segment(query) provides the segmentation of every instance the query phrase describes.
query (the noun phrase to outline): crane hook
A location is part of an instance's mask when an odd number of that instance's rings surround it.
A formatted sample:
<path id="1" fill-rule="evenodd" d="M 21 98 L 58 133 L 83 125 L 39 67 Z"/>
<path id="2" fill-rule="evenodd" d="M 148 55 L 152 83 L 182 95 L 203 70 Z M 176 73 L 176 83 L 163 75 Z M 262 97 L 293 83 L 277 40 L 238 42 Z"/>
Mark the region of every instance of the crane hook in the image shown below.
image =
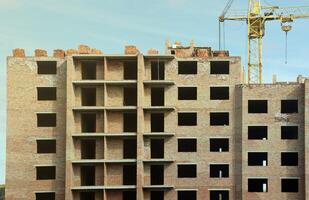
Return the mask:
<path id="1" fill-rule="evenodd" d="M 292 30 L 292 26 L 290 25 L 285 25 L 281 24 L 281 28 L 285 33 L 286 37 L 285 42 L 285 64 L 287 64 L 288 56 L 288 32 Z"/>

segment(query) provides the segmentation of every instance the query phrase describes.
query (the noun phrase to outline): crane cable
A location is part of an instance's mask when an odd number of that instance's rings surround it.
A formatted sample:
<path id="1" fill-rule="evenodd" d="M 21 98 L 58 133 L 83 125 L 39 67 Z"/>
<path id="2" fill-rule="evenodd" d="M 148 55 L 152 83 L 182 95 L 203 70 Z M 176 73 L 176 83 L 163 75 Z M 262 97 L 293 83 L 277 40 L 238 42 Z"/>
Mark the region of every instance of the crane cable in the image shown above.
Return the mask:
<path id="1" fill-rule="evenodd" d="M 286 35 L 285 42 L 285 64 L 289 63 L 288 62 L 288 33 L 286 30 L 285 35 Z"/>

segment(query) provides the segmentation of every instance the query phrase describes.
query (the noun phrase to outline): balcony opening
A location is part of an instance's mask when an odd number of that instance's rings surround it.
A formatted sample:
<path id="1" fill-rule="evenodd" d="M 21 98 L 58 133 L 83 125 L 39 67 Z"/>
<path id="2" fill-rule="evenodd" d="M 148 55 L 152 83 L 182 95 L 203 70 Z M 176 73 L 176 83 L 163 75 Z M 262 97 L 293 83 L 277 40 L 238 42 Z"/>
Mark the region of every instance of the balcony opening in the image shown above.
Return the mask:
<path id="1" fill-rule="evenodd" d="M 82 106 L 96 106 L 96 88 L 83 88 L 81 89 L 82 97 Z"/>
<path id="2" fill-rule="evenodd" d="M 123 185 L 136 185 L 136 165 L 123 165 Z"/>
<path id="3" fill-rule="evenodd" d="M 96 132 L 96 113 L 82 113 L 81 116 L 81 129 L 83 133 L 89 133 Z"/>
<path id="4" fill-rule="evenodd" d="M 267 152 L 248 152 L 248 166 L 267 166 L 268 164 L 268 156 Z"/>
<path id="5" fill-rule="evenodd" d="M 151 106 L 164 106 L 165 96 L 164 88 L 151 88 Z"/>
<path id="6" fill-rule="evenodd" d="M 228 152 L 229 150 L 229 139 L 223 138 L 212 138 L 214 139 L 210 139 L 210 152 Z"/>
<path id="7" fill-rule="evenodd" d="M 210 74 L 229 74 L 230 62 L 228 61 L 211 61 L 210 64 Z"/>
<path id="8" fill-rule="evenodd" d="M 189 113 L 178 113 L 178 126 L 196 126 L 197 124 L 197 113 L 195 112 L 189 112 L 191 113 L 187 112 Z"/>
<path id="9" fill-rule="evenodd" d="M 248 179 L 248 192 L 268 192 L 268 180 L 264 178 L 252 178 Z"/>
<path id="10" fill-rule="evenodd" d="M 229 100 L 229 87 L 210 87 L 210 100 Z"/>
<path id="11" fill-rule="evenodd" d="M 281 139 L 298 139 L 298 126 L 281 126 Z"/>
<path id="12" fill-rule="evenodd" d="M 55 61 L 37 61 L 38 70 L 38 74 L 48 75 L 49 74 L 57 74 L 57 62 Z"/>
<path id="13" fill-rule="evenodd" d="M 38 113 L 37 116 L 37 127 L 56 127 L 56 113 Z"/>
<path id="14" fill-rule="evenodd" d="M 80 192 L 80 200 L 95 200 L 95 192 L 89 192 L 91 191 L 87 192 Z"/>
<path id="15" fill-rule="evenodd" d="M 123 90 L 123 101 L 124 99 L 123 104 L 125 106 L 136 106 L 137 104 L 137 88 L 135 87 L 124 87 Z"/>
<path id="16" fill-rule="evenodd" d="M 248 126 L 248 139 L 251 140 L 267 140 L 268 136 L 268 127 L 266 126 Z"/>
<path id="17" fill-rule="evenodd" d="M 229 176 L 229 165 L 227 164 L 210 164 L 210 177 L 213 178 L 228 178 Z"/>
<path id="18" fill-rule="evenodd" d="M 197 74 L 197 61 L 178 61 L 178 74 Z"/>
<path id="19" fill-rule="evenodd" d="M 164 191 L 151 191 L 150 194 L 151 192 L 150 197 L 151 195 L 150 200 L 164 200 Z"/>
<path id="20" fill-rule="evenodd" d="M 81 186 L 94 186 L 95 184 L 95 166 L 82 166 L 80 167 L 81 173 L 80 172 L 81 176 L 80 174 L 81 181 Z"/>
<path id="21" fill-rule="evenodd" d="M 154 159 L 163 159 L 164 157 L 164 139 L 151 139 L 151 158 Z"/>
<path id="22" fill-rule="evenodd" d="M 267 113 L 268 111 L 268 104 L 267 100 L 248 100 L 248 113 L 254 113 L 258 114 L 259 113 Z"/>
<path id="23" fill-rule="evenodd" d="M 53 192 L 43 192 L 45 193 L 41 192 L 43 193 L 37 193 L 35 194 L 36 198 L 36 200 L 55 200 L 55 193 Z"/>
<path id="24" fill-rule="evenodd" d="M 224 112 L 220 113 L 210 113 L 210 125 L 213 126 L 228 126 L 229 124 L 229 113 L 227 112 Z"/>
<path id="25" fill-rule="evenodd" d="M 298 113 L 298 100 L 281 100 L 281 113 L 289 114 L 294 113 Z"/>
<path id="26" fill-rule="evenodd" d="M 151 170 L 151 185 L 164 185 L 164 165 L 151 165 L 150 172 Z"/>
<path id="27" fill-rule="evenodd" d="M 197 139 L 191 139 L 185 138 L 187 139 L 178 139 L 178 152 L 197 152 Z"/>
<path id="28" fill-rule="evenodd" d="M 197 192 L 195 191 L 177 191 L 177 200 L 196 200 L 197 198 Z"/>
<path id="29" fill-rule="evenodd" d="M 178 178 L 196 178 L 197 174 L 196 164 L 179 164 L 178 166 L 177 164 L 178 170 Z"/>
<path id="30" fill-rule="evenodd" d="M 97 63 L 95 62 L 90 61 L 86 61 L 81 63 L 82 69 L 82 80 L 95 80 L 96 78 L 96 69 Z"/>
<path id="31" fill-rule="evenodd" d="M 229 200 L 229 191 L 223 190 L 211 190 L 210 193 L 210 200 Z"/>
<path id="32" fill-rule="evenodd" d="M 55 87 L 37 87 L 37 100 L 42 101 L 55 101 L 57 98 L 57 88 Z"/>
<path id="33" fill-rule="evenodd" d="M 164 113 L 151 113 L 151 132 L 164 132 Z"/>
<path id="34" fill-rule="evenodd" d="M 178 87 L 178 100 L 197 100 L 197 87 Z"/>
<path id="35" fill-rule="evenodd" d="M 152 61 L 151 64 L 151 80 L 164 80 L 165 78 L 165 62 L 163 61 Z"/>
<path id="36" fill-rule="evenodd" d="M 40 166 L 36 167 L 36 179 L 39 180 L 51 180 L 56 178 L 56 167 L 54 166 L 41 166 L 39 167 Z"/>
<path id="37" fill-rule="evenodd" d="M 133 112 L 131 113 L 123 113 L 123 132 L 136 132 L 137 130 L 137 114 Z"/>
<path id="38" fill-rule="evenodd" d="M 298 166 L 298 152 L 281 152 L 281 166 Z"/>
<path id="39" fill-rule="evenodd" d="M 125 61 L 124 64 L 124 80 L 136 80 L 137 78 L 137 62 L 135 61 Z"/>
<path id="40" fill-rule="evenodd" d="M 45 140 L 37 140 L 37 152 L 38 154 L 51 153 L 56 153 L 56 140 L 54 139 L 47 140 L 43 139 Z"/>
<path id="41" fill-rule="evenodd" d="M 96 157 L 96 140 L 81 140 L 81 159 L 95 159 Z"/>
<path id="42" fill-rule="evenodd" d="M 281 192 L 297 193 L 299 190 L 299 184 L 298 186 L 299 179 L 295 178 L 283 178 L 285 179 L 281 179 Z"/>
<path id="43" fill-rule="evenodd" d="M 122 194 L 123 197 L 122 200 L 136 200 L 136 191 L 123 191 Z"/>
<path id="44" fill-rule="evenodd" d="M 136 159 L 137 153 L 137 144 L 136 139 L 124 139 L 123 142 L 123 158 L 126 159 Z"/>

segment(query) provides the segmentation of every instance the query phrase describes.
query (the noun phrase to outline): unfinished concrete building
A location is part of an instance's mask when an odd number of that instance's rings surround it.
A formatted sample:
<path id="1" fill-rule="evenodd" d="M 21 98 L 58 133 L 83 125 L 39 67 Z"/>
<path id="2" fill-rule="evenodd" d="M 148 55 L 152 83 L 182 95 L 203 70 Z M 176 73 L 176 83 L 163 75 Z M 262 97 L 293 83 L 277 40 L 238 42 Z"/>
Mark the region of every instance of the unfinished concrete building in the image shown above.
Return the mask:
<path id="1" fill-rule="evenodd" d="M 178 43 L 167 46 L 164 55 L 153 49 L 142 55 L 134 46 L 127 46 L 123 55 L 105 54 L 98 50 L 81 45 L 78 50 L 55 50 L 53 56 L 48 56 L 45 50 L 37 49 L 34 56 L 25 56 L 23 49 L 13 49 L 13 55 L 7 59 L 7 117 L 7 143 L 6 200 L 172 200 L 309 200 L 309 137 L 309 79 L 300 77 L 293 83 L 276 82 L 269 84 L 244 84 L 240 57 L 230 57 L 228 52 L 214 51 L 207 47 L 185 46 Z"/>

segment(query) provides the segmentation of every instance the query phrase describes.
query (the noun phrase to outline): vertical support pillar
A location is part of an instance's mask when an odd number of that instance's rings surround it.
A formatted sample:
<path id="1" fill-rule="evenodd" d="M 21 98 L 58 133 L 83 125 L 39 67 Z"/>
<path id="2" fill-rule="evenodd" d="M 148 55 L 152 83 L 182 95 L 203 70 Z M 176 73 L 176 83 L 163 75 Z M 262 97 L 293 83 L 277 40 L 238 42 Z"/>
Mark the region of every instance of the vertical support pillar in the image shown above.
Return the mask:
<path id="1" fill-rule="evenodd" d="M 304 178 L 305 188 L 304 187 L 305 193 L 305 200 L 309 200 L 309 79 L 307 79 L 305 80 L 304 89 L 304 141 L 305 139 L 304 146 L 305 144 L 304 151 L 304 155 L 305 153 L 304 160 L 304 167 L 305 171 L 304 174 L 305 174 Z"/>

